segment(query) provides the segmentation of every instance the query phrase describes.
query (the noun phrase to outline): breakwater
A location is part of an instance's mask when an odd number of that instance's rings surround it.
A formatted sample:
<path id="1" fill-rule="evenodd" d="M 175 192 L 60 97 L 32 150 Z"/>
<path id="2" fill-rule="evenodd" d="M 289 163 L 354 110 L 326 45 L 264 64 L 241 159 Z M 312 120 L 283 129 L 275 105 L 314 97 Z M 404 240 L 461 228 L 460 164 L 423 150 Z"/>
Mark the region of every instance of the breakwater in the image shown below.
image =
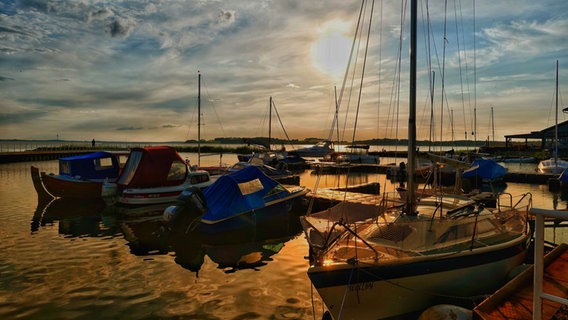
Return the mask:
<path id="1" fill-rule="evenodd" d="M 8 152 L 4 152 L 0 153 L 0 163 L 28 162 L 33 161 L 40 161 L 55 160 L 64 157 L 74 156 L 84 154 L 95 152 L 101 150 L 59 150 L 57 151 L 28 151 Z"/>

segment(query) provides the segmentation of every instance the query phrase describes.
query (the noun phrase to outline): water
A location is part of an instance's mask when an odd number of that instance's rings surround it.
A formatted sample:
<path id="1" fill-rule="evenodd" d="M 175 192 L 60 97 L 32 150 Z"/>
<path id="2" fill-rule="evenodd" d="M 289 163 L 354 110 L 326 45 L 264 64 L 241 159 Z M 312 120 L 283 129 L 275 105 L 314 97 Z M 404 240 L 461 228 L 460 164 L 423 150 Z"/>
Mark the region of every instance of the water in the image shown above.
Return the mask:
<path id="1" fill-rule="evenodd" d="M 33 165 L 47 172 L 57 172 L 57 161 L 0 164 L 0 222 L 0 319 L 23 319 L 108 318 L 133 319 L 157 318 L 224 319 L 322 319 L 322 305 L 307 276 L 308 262 L 305 258 L 308 252 L 308 246 L 297 224 L 297 219 L 292 219 L 272 230 L 255 234 L 236 235 L 233 239 L 180 233 L 174 234 L 160 233 L 158 219 L 119 219 L 114 213 L 98 203 L 80 203 L 56 202 L 46 208 L 39 206 L 28 168 Z M 550 192 L 547 186 L 509 183 L 506 191 L 514 194 L 529 192 L 533 193 L 534 206 L 547 209 L 567 207 L 568 197 Z M 317 177 L 308 171 L 302 173 L 301 182 L 308 187 L 337 185 L 337 176 L 332 175 Z M 381 175 L 352 174 L 347 179 L 350 184 L 379 181 L 382 188 L 393 189 L 393 185 Z M 548 230 L 547 239 L 559 242 L 568 242 L 565 230 Z M 204 165 L 218 164 L 219 158 L 212 157 L 201 160 Z M 236 155 L 224 155 L 223 162 L 236 162 Z M 191 159 L 195 163 L 195 154 L 181 154 Z M 343 175 L 341 184 L 346 184 Z"/>

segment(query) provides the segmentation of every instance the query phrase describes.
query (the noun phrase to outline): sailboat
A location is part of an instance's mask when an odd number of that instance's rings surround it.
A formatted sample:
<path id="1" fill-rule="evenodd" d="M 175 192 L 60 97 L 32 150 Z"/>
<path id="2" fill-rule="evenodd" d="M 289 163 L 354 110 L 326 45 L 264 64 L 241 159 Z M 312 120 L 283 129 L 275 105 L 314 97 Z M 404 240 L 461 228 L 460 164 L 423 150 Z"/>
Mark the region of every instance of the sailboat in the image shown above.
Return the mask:
<path id="1" fill-rule="evenodd" d="M 429 194 L 418 192 L 414 180 L 409 176 L 407 189 L 400 189 L 400 198 L 395 198 L 384 194 L 380 203 L 368 204 L 361 203 L 355 204 L 346 200 L 331 208 L 301 217 L 301 221 L 310 251 L 310 264 L 307 274 L 333 319 L 380 319 L 402 317 L 420 312 L 433 305 L 451 302 L 455 304 L 466 301 L 470 307 L 474 297 L 492 292 L 506 282 L 508 274 L 516 267 L 523 263 L 530 238 L 526 219 L 532 201 L 529 194 L 498 199 L 496 208 L 489 209 L 466 197 L 447 194 Z M 408 165 L 410 173 L 414 171 L 416 155 L 416 58 L 417 0 L 411 0 L 410 88 L 408 146 Z"/>
<path id="2" fill-rule="evenodd" d="M 556 102 L 556 111 L 555 128 L 553 158 L 540 161 L 537 167 L 538 173 L 561 174 L 568 166 L 568 161 L 564 160 L 558 158 L 558 80 L 558 59 L 556 62 L 556 90 L 555 94 Z"/>
<path id="3" fill-rule="evenodd" d="M 274 178 L 286 180 L 293 176 L 292 172 L 288 170 L 300 169 L 304 169 L 306 160 L 297 155 L 291 154 L 288 153 L 283 144 L 281 149 L 277 150 L 272 150 L 272 110 L 274 110 L 283 130 L 287 137 L 289 137 L 283 125 L 273 100 L 272 96 L 269 96 L 269 103 L 268 141 L 257 142 L 261 146 L 260 150 L 256 151 L 251 154 L 245 154 L 238 155 L 239 162 L 234 165 L 233 166 L 230 171 L 234 171 L 251 165 L 259 167 L 264 173 Z M 296 176 L 298 183 L 300 179 Z"/>

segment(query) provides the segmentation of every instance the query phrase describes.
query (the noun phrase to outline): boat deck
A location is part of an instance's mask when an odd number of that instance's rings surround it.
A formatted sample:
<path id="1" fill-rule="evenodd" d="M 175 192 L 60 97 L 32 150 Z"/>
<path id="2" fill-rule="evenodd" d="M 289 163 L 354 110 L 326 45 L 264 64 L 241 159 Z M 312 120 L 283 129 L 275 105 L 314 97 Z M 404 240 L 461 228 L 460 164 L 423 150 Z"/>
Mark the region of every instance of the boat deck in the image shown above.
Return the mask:
<path id="1" fill-rule="evenodd" d="M 387 195 L 387 200 L 384 194 L 376 194 L 346 191 L 328 188 L 318 189 L 317 192 L 309 192 L 306 196 L 307 201 L 313 201 L 313 205 L 312 212 L 320 211 L 328 208 L 340 202 L 347 202 L 379 207 L 383 205 L 387 201 L 393 206 L 403 204 L 403 203 L 399 196 L 392 194 Z"/>
<path id="2" fill-rule="evenodd" d="M 533 311 L 533 272 L 534 268 L 531 266 L 516 277 L 507 284 L 476 307 L 473 313 L 473 319 L 491 320 L 520 319 L 532 319 Z M 561 244 L 544 257 L 544 279 L 543 286 L 544 292 L 563 298 L 568 298 L 568 244 Z M 542 319 L 568 319 L 568 306 L 555 302 L 543 299 Z"/>

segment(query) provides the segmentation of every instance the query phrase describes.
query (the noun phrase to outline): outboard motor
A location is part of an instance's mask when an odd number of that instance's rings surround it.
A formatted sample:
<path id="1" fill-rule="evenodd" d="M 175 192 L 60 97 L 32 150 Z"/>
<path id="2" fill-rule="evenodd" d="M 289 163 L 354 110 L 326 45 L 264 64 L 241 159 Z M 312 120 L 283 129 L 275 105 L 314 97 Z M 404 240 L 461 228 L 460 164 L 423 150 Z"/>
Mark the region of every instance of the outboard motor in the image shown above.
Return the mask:
<path id="1" fill-rule="evenodd" d="M 207 211 L 207 206 L 205 198 L 201 190 L 196 187 L 192 187 L 184 190 L 178 197 L 175 204 L 165 209 L 163 215 L 163 220 L 169 224 L 174 225 L 186 218 L 194 218 L 199 217 Z"/>

